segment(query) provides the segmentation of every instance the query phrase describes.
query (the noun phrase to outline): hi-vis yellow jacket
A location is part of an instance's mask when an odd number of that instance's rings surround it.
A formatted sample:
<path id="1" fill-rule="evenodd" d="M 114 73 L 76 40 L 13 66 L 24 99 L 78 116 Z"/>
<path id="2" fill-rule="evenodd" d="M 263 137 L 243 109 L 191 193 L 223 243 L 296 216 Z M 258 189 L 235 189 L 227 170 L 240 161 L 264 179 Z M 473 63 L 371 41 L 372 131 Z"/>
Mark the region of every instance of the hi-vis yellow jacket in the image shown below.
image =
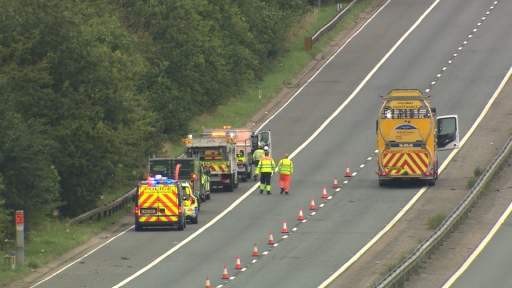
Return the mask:
<path id="1" fill-rule="evenodd" d="M 261 158 L 258 166 L 256 169 L 255 174 L 259 174 L 261 172 L 274 172 L 275 170 L 275 163 L 274 161 L 271 157 L 267 156 L 263 156 L 265 157 Z"/>
<path id="2" fill-rule="evenodd" d="M 281 159 L 278 165 L 278 170 L 280 174 L 283 174 L 288 175 L 292 174 L 294 169 L 293 166 L 293 162 L 289 159 Z"/>

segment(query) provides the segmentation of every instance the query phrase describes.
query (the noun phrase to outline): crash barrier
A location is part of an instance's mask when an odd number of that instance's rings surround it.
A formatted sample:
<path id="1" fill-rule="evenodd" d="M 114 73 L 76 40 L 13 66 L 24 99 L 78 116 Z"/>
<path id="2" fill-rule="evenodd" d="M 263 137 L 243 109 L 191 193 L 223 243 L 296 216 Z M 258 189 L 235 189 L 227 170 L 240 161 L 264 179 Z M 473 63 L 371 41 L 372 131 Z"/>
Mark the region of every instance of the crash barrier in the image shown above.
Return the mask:
<path id="1" fill-rule="evenodd" d="M 98 222 L 99 220 L 100 222 L 102 215 L 104 218 L 108 217 L 117 212 L 123 207 L 128 204 L 132 202 L 132 196 L 135 195 L 136 189 L 137 188 L 133 188 L 132 190 L 108 204 L 107 204 L 102 207 L 97 208 L 87 212 L 75 218 L 68 221 L 67 225 L 73 225 L 81 222 L 85 220 L 92 221 L 95 216 Z"/>
<path id="2" fill-rule="evenodd" d="M 313 35 L 313 36 L 305 38 L 305 46 L 306 50 L 311 50 L 314 43 L 320 39 L 320 37 L 334 27 L 342 18 L 359 0 L 353 0 L 353 1 L 338 13 L 332 20 Z M 337 4 L 340 5 L 342 4 Z M 340 7 L 342 6 L 337 6 Z"/>
<path id="3" fill-rule="evenodd" d="M 512 151 L 512 136 L 502 150 L 496 157 L 488 168 L 482 174 L 468 194 L 455 209 L 429 237 L 415 249 L 415 251 L 374 286 L 375 288 L 394 287 L 401 287 L 404 282 L 409 280 L 410 275 L 417 273 L 422 266 L 426 261 L 426 257 L 430 260 L 436 249 L 443 245 L 443 242 L 450 238 L 450 234 L 454 232 L 457 227 L 462 224 L 469 215 L 471 208 L 475 206 L 480 198 L 483 191 L 488 183 L 492 181 L 493 177 L 499 170 L 502 164 L 506 162 Z"/>

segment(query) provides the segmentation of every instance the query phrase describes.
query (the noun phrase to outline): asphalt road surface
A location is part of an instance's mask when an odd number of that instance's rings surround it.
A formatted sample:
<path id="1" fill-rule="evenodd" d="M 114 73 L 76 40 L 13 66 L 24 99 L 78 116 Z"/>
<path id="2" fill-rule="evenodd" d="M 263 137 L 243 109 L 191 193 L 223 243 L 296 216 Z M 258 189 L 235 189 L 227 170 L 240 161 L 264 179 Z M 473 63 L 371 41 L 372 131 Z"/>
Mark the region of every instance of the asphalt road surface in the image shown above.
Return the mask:
<path id="1" fill-rule="evenodd" d="M 216 193 L 201 209 L 200 224 L 188 226 L 185 232 L 163 230 L 138 233 L 130 229 L 42 283 L 37 287 L 201 287 L 205 285 L 205 277 L 210 276 L 211 287 L 316 287 L 347 262 L 391 221 L 422 187 L 412 185 L 396 188 L 379 188 L 374 172 L 376 168 L 374 154 L 376 147 L 375 122 L 381 102 L 377 95 L 383 95 L 395 88 L 416 88 L 433 94 L 431 102 L 440 115 L 459 114 L 461 138 L 466 133 L 482 111 L 512 63 L 510 26 L 512 4 L 503 1 L 487 15 L 493 1 L 422 1 L 391 0 L 366 24 L 288 104 L 262 127 L 272 131 L 273 155 L 277 161 L 286 153 L 292 153 L 295 167 L 289 196 L 278 195 L 277 176 L 273 180 L 273 195 L 269 196 L 255 192 L 254 182 L 243 183 L 234 193 Z M 343 184 L 346 165 L 358 173 Z M 338 193 L 330 188 L 336 175 L 343 186 Z M 325 184 L 332 199 L 327 201 L 319 199 Z M 236 255 L 240 255 L 244 271 L 234 270 Z M 313 196 L 318 210 L 313 216 L 308 209 Z M 308 222 L 296 221 L 301 206 Z M 266 245 L 271 230 L 278 246 Z M 225 263 L 231 280 L 221 279 Z M 290 232 L 281 238 L 284 219 Z M 251 257 L 256 242 L 260 257 Z M 440 155 L 441 162 L 448 156 L 447 152 Z"/>
<path id="2" fill-rule="evenodd" d="M 508 213 L 508 217 L 504 217 L 505 221 L 499 226 L 499 230 L 492 237 L 490 242 L 484 240 L 484 249 L 470 262 L 468 267 L 455 281 L 452 286 L 448 285 L 445 287 L 464 288 L 473 288 L 486 287 L 505 288 L 510 287 L 512 282 L 512 275 L 510 269 L 512 245 L 510 240 L 512 236 L 512 217 Z M 508 184 L 512 184 L 510 181 Z"/>

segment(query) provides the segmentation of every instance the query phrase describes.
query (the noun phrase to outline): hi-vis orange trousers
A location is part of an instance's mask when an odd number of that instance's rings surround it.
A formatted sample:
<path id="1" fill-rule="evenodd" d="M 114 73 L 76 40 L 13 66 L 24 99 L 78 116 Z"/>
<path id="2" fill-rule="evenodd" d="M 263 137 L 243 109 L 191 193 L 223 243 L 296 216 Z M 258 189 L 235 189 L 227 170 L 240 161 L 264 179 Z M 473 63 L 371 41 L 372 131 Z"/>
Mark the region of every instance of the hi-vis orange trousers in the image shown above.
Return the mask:
<path id="1" fill-rule="evenodd" d="M 288 174 L 280 174 L 279 179 L 279 183 L 281 188 L 284 188 L 285 192 L 287 192 L 289 191 L 290 179 L 290 175 Z"/>

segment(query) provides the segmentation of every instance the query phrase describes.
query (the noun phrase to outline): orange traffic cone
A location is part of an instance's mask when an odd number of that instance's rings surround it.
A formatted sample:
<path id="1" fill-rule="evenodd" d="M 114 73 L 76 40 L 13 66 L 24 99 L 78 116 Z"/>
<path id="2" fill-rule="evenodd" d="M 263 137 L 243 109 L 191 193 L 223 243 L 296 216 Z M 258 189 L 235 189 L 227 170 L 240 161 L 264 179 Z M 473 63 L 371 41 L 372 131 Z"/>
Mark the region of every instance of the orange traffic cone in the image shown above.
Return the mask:
<path id="1" fill-rule="evenodd" d="M 316 206 L 314 202 L 314 198 L 311 198 L 310 210 L 316 210 Z"/>
<path id="2" fill-rule="evenodd" d="M 211 288 L 210 283 L 210 279 L 207 275 L 206 280 L 206 284 L 205 288 Z"/>
<path id="3" fill-rule="evenodd" d="M 347 164 L 346 169 L 345 177 L 351 177 L 351 174 L 349 168 L 349 164 L 348 166 Z"/>
<path id="4" fill-rule="evenodd" d="M 337 178 L 335 175 L 334 179 L 334 183 L 333 188 L 339 188 L 337 180 Z"/>
<path id="5" fill-rule="evenodd" d="M 304 220 L 303 213 L 302 212 L 302 208 L 300 208 L 299 211 L 299 215 L 297 220 L 301 220 L 300 221 Z"/>
<path id="6" fill-rule="evenodd" d="M 282 233 L 289 233 L 287 228 L 286 221 L 285 219 L 283 222 L 283 223 Z"/>
<path id="7" fill-rule="evenodd" d="M 275 243 L 273 239 L 272 232 L 273 231 L 270 231 L 268 244 L 270 245 L 274 245 Z"/>
<path id="8" fill-rule="evenodd" d="M 228 273 L 227 271 L 227 267 L 228 266 L 224 265 L 224 269 L 222 277 L 222 279 L 229 279 Z"/>
<path id="9" fill-rule="evenodd" d="M 236 262 L 235 269 L 242 269 L 242 266 L 240 261 L 240 257 L 238 254 L 237 257 Z"/>
<path id="10" fill-rule="evenodd" d="M 259 255 L 256 244 L 255 242 L 254 245 L 252 256 L 259 256 Z"/>
<path id="11" fill-rule="evenodd" d="M 328 198 L 328 196 L 326 192 L 326 186 L 323 186 L 323 192 L 321 198 Z"/>

